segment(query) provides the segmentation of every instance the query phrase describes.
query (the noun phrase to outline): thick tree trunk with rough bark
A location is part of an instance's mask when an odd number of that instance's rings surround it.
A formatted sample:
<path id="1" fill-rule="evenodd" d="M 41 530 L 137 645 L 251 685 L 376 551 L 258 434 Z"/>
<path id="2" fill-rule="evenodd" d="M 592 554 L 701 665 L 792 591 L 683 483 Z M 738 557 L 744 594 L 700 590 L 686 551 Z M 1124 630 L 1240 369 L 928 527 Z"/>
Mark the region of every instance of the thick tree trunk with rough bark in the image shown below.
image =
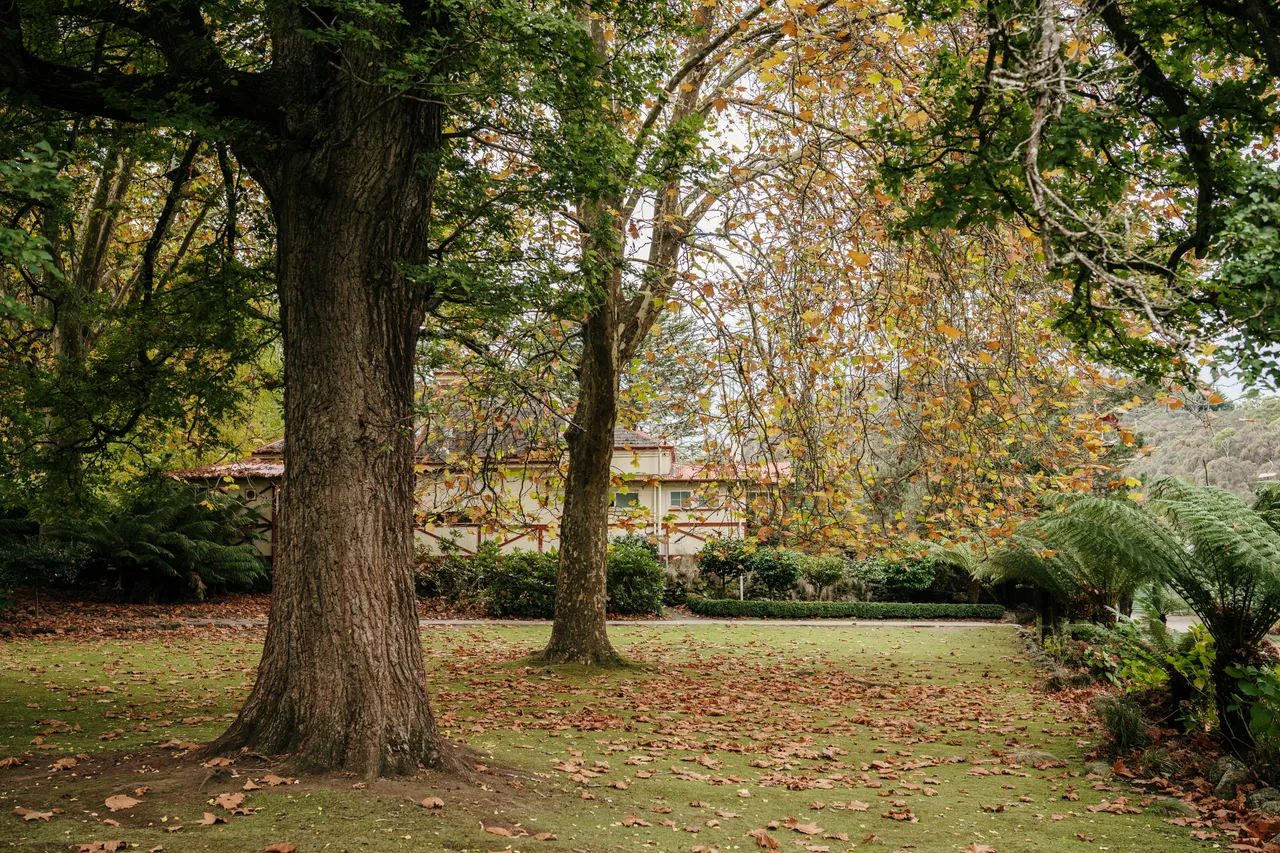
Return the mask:
<path id="1" fill-rule="evenodd" d="M 611 469 L 619 393 L 618 302 L 621 288 L 617 272 L 606 277 L 605 297 L 584 325 L 584 343 L 579 372 L 579 402 L 566 434 L 568 461 L 560 538 L 560 556 L 555 613 L 551 638 L 543 656 L 553 663 L 612 664 L 621 661 L 608 640 L 606 628 L 607 606 L 606 575 L 608 544 L 608 515 L 612 485 Z"/>
<path id="2" fill-rule="evenodd" d="M 412 400 L 414 351 L 428 298 L 403 278 L 401 264 L 423 261 L 427 248 L 432 185 L 420 155 L 440 139 L 439 110 L 334 81 L 339 86 L 325 112 L 303 117 L 307 141 L 264 161 L 245 156 L 268 192 L 278 227 L 279 282 L 285 365 L 285 474 L 280 497 L 277 557 L 273 575 L 272 611 L 257 682 L 233 726 L 210 749 L 223 752 L 243 747 L 265 755 L 290 754 L 298 767 L 348 770 L 367 776 L 408 773 L 445 762 L 444 746 L 430 712 L 412 574 L 414 485 Z"/>

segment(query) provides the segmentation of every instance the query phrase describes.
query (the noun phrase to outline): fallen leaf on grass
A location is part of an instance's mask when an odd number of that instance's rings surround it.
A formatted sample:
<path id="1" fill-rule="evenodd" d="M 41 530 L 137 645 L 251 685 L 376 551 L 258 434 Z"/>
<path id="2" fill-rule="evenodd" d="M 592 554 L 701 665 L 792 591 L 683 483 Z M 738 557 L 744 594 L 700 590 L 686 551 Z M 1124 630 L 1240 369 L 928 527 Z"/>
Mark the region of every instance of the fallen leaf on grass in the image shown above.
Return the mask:
<path id="1" fill-rule="evenodd" d="M 134 798 L 123 794 L 118 794 L 107 798 L 104 803 L 112 812 L 124 809 L 129 809 L 139 804 L 140 800 Z"/>
<path id="2" fill-rule="evenodd" d="M 973 842 L 963 849 L 962 853 L 998 853 L 995 847 L 989 845 Z"/>
<path id="3" fill-rule="evenodd" d="M 513 837 L 513 834 L 511 830 L 507 828 L 499 826 L 486 826 L 481 822 L 481 827 L 484 832 L 505 837 Z"/>
<path id="4" fill-rule="evenodd" d="M 89 843 L 80 843 L 78 847 L 77 853 L 115 853 L 115 851 L 123 850 L 129 846 L 129 842 L 122 840 L 115 840 L 111 841 L 97 841 Z"/>
<path id="5" fill-rule="evenodd" d="M 640 818 L 633 814 L 626 817 L 622 820 L 622 825 L 626 827 L 638 826 L 643 827 L 649 827 L 653 825 L 651 823 Z"/>
<path id="6" fill-rule="evenodd" d="M 1087 811 L 1095 813 L 1100 812 L 1105 812 L 1117 814 L 1142 814 L 1142 809 L 1129 805 L 1126 797 L 1119 797 L 1114 801 L 1104 801 L 1094 805 L 1087 806 Z"/>
<path id="7" fill-rule="evenodd" d="M 295 845 L 287 842 L 275 842 L 264 848 L 264 853 L 293 853 L 296 849 Z"/>
<path id="8" fill-rule="evenodd" d="M 534 835 L 534 839 L 540 841 L 556 840 L 557 838 L 556 834 L 551 832 L 541 832 Z"/>
<path id="9" fill-rule="evenodd" d="M 864 812 L 869 809 L 869 804 L 864 802 L 854 800 L 849 802 L 846 808 L 851 811 Z"/>
<path id="10" fill-rule="evenodd" d="M 445 805 L 443 800 L 438 797 L 427 797 L 421 801 L 420 805 L 424 808 L 431 809 L 442 809 Z"/>
<path id="11" fill-rule="evenodd" d="M 769 850 L 780 850 L 781 846 L 779 842 L 763 828 L 750 830 L 746 835 L 755 839 L 758 847 Z"/>
<path id="12" fill-rule="evenodd" d="M 64 757 L 54 762 L 52 767 L 55 771 L 59 771 L 72 768 L 77 765 L 78 761 L 75 757 Z"/>
<path id="13" fill-rule="evenodd" d="M 226 823 L 226 819 L 212 813 L 205 812 L 203 818 L 195 822 L 197 825 L 210 826 L 220 823 Z"/>
<path id="14" fill-rule="evenodd" d="M 209 759 L 201 765 L 208 768 L 225 767 L 230 766 L 234 763 L 232 759 L 220 756 Z"/>
<path id="15" fill-rule="evenodd" d="M 25 759 L 21 757 L 11 756 L 0 760 L 0 769 L 8 769 L 21 764 L 25 763 Z"/>
<path id="16" fill-rule="evenodd" d="M 218 805 L 227 810 L 232 810 L 240 807 L 244 800 L 245 796 L 243 792 L 237 792 L 233 793 L 226 793 L 218 795 L 212 802 L 214 805 Z"/>
<path id="17" fill-rule="evenodd" d="M 159 749 L 170 749 L 187 750 L 196 748 L 199 744 L 174 738 L 167 742 L 159 745 Z"/>
<path id="18" fill-rule="evenodd" d="M 283 777 L 273 774 L 269 774 L 261 778 L 261 782 L 269 786 L 276 786 L 294 784 L 297 782 L 297 778 L 287 777 Z"/>
<path id="19" fill-rule="evenodd" d="M 53 812 L 41 812 L 21 807 L 15 807 L 14 812 L 16 816 L 22 817 L 24 821 L 41 820 L 46 822 L 53 816 Z"/>
<path id="20" fill-rule="evenodd" d="M 259 790 L 263 787 L 250 779 L 246 780 L 241 790 L 246 791 Z"/>
<path id="21" fill-rule="evenodd" d="M 787 828 L 805 835 L 815 835 L 820 834 L 824 831 L 813 822 L 801 824 L 794 818 L 787 821 L 785 825 Z"/>

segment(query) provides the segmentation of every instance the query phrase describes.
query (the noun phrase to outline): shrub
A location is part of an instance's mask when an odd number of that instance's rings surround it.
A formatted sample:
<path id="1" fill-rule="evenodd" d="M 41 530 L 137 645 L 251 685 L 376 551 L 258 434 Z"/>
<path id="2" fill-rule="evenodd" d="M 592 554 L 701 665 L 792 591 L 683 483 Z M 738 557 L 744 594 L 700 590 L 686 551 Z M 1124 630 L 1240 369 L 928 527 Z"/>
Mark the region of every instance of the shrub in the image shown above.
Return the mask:
<path id="1" fill-rule="evenodd" d="M 930 557 L 925 556 L 883 561 L 882 574 L 884 586 L 892 590 L 921 592 L 931 589 L 937 580 L 939 572 L 939 563 Z"/>
<path id="2" fill-rule="evenodd" d="M 1280 749 L 1280 670 L 1275 667 L 1242 666 L 1234 665 L 1226 668 L 1226 675 L 1235 679 L 1238 698 L 1235 706 L 1231 710 L 1243 711 L 1247 709 L 1248 721 L 1255 743 L 1273 753 Z"/>
<path id="3" fill-rule="evenodd" d="M 741 576 L 747 571 L 747 562 L 751 554 L 752 549 L 745 540 L 737 537 L 721 537 L 708 540 L 698 554 L 698 563 L 700 572 L 715 582 L 723 596 L 728 582 Z"/>
<path id="4" fill-rule="evenodd" d="M 823 557 L 808 556 L 802 559 L 801 568 L 802 575 L 807 582 L 814 587 L 814 599 L 819 599 L 825 590 L 838 584 L 846 577 L 847 569 L 845 561 L 838 557 L 829 556 Z"/>
<path id="5" fill-rule="evenodd" d="M 810 602 L 788 601 L 744 601 L 690 597 L 687 602 L 690 610 L 699 615 L 714 617 L 742 617 L 784 619 L 820 618 L 837 619 L 849 618 L 858 619 L 1000 619 L 1004 613 L 1003 606 L 995 604 L 950 604 L 890 602 Z"/>
<path id="6" fill-rule="evenodd" d="M 766 547 L 757 549 L 747 556 L 745 563 L 754 580 L 766 590 L 770 598 L 776 599 L 788 596 L 795 587 L 800 575 L 801 565 L 801 556 L 796 552 L 780 548 Z"/>
<path id="7" fill-rule="evenodd" d="M 488 577 L 496 570 L 501 559 L 500 549 L 495 542 L 483 542 L 472 557 L 462 554 L 455 541 L 444 539 L 439 544 L 441 555 L 435 556 L 415 551 L 418 563 L 415 573 L 415 590 L 420 597 L 444 597 L 455 602 L 470 602 L 481 596 L 487 586 Z"/>
<path id="8" fill-rule="evenodd" d="M 517 550 L 496 560 L 495 566 L 487 575 L 488 598 L 487 609 L 491 616 L 548 619 L 554 616 L 558 561 L 558 554 L 554 551 L 543 553 Z"/>
<path id="9" fill-rule="evenodd" d="M 686 603 L 689 597 L 689 592 L 683 579 L 679 579 L 665 581 L 662 595 L 662 605 L 669 607 L 675 607 L 680 606 Z"/>
<path id="10" fill-rule="evenodd" d="M 1212 664 L 1212 687 L 1220 735 L 1236 748 L 1249 749 L 1254 743 L 1246 705 L 1236 701 L 1236 686 L 1227 669 L 1259 665 L 1267 632 L 1280 617 L 1280 519 L 1267 503 L 1255 510 L 1223 490 L 1163 479 L 1148 484 L 1146 503 L 1081 495 L 1056 497 L 1053 511 L 1017 528 L 1013 546 L 994 555 L 987 574 L 991 580 L 1020 580 L 1033 583 L 1060 598 L 1086 597 L 1097 621 L 1110 621 L 1118 602 L 1151 581 L 1160 581 L 1178 593 L 1214 638 L 1217 653 Z"/>
<path id="11" fill-rule="evenodd" d="M 641 548 L 650 552 L 656 562 L 659 556 L 658 545 L 647 535 L 635 532 L 629 532 L 610 539 L 610 548 L 616 548 L 625 546 Z"/>
<path id="12" fill-rule="evenodd" d="M 0 586 L 25 586 L 34 588 L 36 615 L 39 616 L 39 593 L 42 588 L 63 586 L 74 584 L 91 555 L 89 548 L 82 543 L 66 542 L 33 536 L 9 542 L 0 547 Z"/>
<path id="13" fill-rule="evenodd" d="M 130 598 L 172 598 L 186 594 L 203 599 L 209 587 L 251 589 L 268 579 L 267 563 L 253 544 L 262 539 L 263 518 L 240 497 L 203 491 L 165 480 L 136 495 L 120 509 L 101 518 L 54 524 L 49 536 L 62 542 L 81 544 L 90 552 L 79 573 L 83 580 L 103 582 L 123 591 Z"/>
<path id="14" fill-rule="evenodd" d="M 613 613 L 624 614 L 660 613 L 664 591 L 665 576 L 656 559 L 656 550 L 632 541 L 615 541 L 609 552 L 607 570 L 608 610 Z"/>
<path id="15" fill-rule="evenodd" d="M 1122 695 L 1103 695 L 1095 701 L 1094 708 L 1102 724 L 1108 740 L 1114 752 L 1123 753 L 1146 748 L 1152 741 L 1138 704 L 1130 697 Z"/>

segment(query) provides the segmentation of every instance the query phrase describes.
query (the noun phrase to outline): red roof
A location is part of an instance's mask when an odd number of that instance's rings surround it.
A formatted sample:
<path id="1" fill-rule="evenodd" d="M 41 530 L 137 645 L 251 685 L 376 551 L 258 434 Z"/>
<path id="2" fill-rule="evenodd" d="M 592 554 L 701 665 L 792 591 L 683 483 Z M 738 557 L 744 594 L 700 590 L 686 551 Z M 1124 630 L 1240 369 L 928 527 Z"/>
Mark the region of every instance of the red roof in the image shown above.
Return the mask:
<path id="1" fill-rule="evenodd" d="M 780 466 L 769 464 L 708 463 L 694 463 L 674 466 L 670 473 L 660 477 L 665 481 L 702 482 L 721 482 L 734 480 L 738 481 L 776 483 L 780 477 Z"/>
<path id="2" fill-rule="evenodd" d="M 257 447 L 248 458 L 230 463 L 210 465 L 170 472 L 169 476 L 178 479 L 209 479 L 227 477 L 279 478 L 283 476 L 284 439 L 280 438 Z M 666 450 L 675 448 L 671 443 L 638 430 L 620 427 L 614 430 L 615 450 L 657 449 Z M 426 427 L 419 427 L 416 442 L 419 463 L 438 463 L 423 452 L 422 443 L 426 436 Z"/>

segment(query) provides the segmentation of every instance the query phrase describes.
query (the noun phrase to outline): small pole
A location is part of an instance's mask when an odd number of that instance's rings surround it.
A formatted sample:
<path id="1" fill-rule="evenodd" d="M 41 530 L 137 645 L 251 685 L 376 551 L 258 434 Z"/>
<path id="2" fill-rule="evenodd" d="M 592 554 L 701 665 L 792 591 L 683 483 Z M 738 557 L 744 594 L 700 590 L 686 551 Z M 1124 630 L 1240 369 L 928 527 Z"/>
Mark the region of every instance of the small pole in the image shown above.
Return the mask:
<path id="1" fill-rule="evenodd" d="M 741 573 L 739 576 L 739 595 L 740 601 L 745 600 L 744 591 L 744 577 Z"/>

